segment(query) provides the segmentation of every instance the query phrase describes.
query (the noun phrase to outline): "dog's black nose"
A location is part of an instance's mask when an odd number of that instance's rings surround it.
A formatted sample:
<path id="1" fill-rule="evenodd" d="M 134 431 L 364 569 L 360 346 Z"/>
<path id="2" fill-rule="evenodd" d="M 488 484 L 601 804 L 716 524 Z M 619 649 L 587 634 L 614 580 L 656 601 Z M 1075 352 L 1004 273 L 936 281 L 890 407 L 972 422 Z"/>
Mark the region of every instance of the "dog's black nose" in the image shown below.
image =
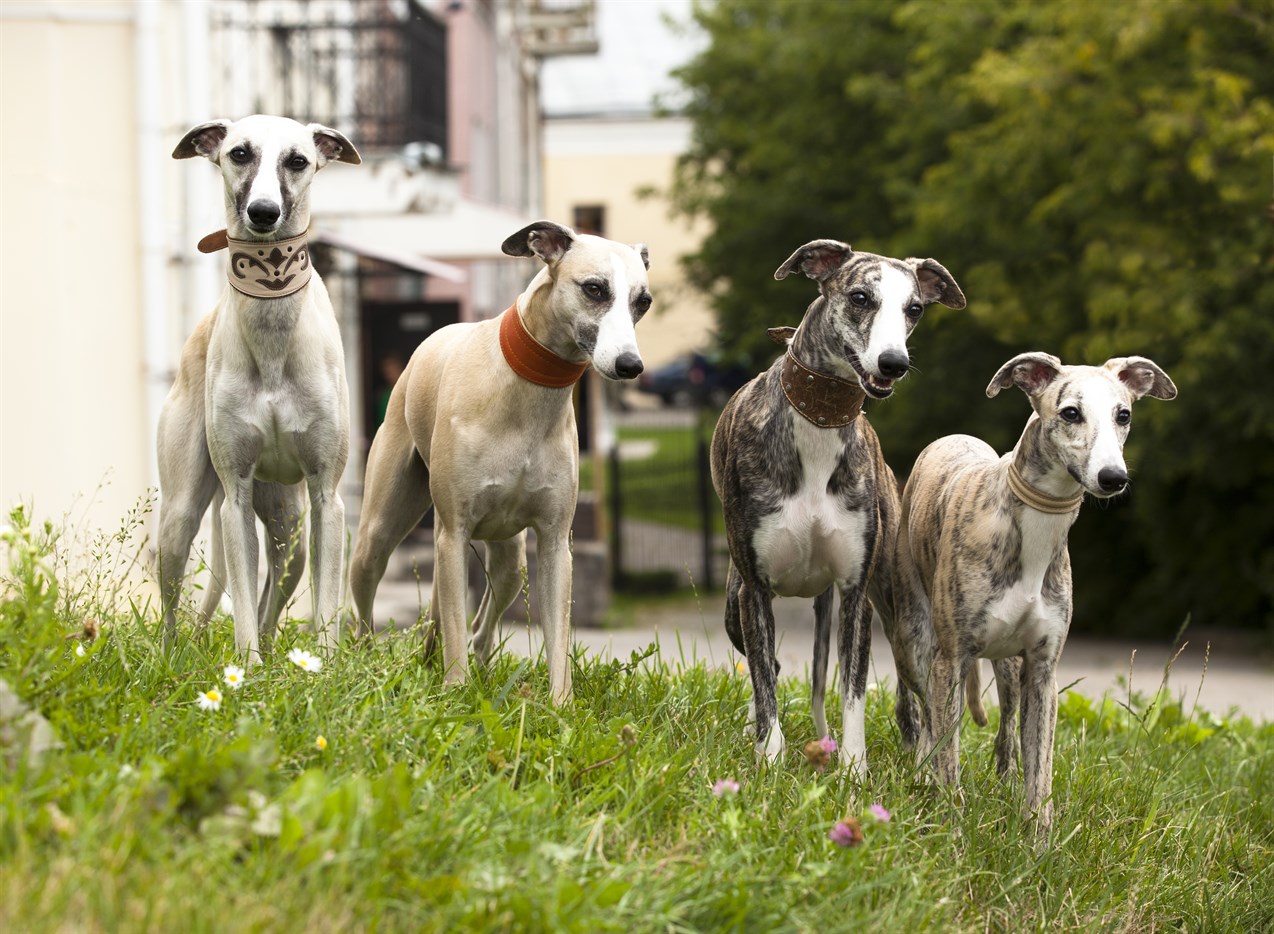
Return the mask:
<path id="1" fill-rule="evenodd" d="M 630 352 L 623 352 L 617 358 L 615 364 L 616 375 L 624 379 L 631 379 L 641 374 L 644 368 L 643 362 L 637 354 Z"/>
<path id="2" fill-rule="evenodd" d="M 892 350 L 888 350 L 878 355 L 877 366 L 882 376 L 889 379 L 899 379 L 905 375 L 909 366 L 909 359 L 907 354 Z"/>
<path id="3" fill-rule="evenodd" d="M 278 220 L 281 212 L 280 206 L 272 201 L 258 200 L 249 204 L 247 210 L 248 217 L 253 224 L 262 227 L 271 226 Z"/>
<path id="4" fill-rule="evenodd" d="M 1129 483 L 1129 475 L 1123 470 L 1118 468 L 1104 467 L 1099 472 L 1097 478 L 1098 485 L 1102 492 L 1109 493 L 1115 493 L 1120 491 Z"/>

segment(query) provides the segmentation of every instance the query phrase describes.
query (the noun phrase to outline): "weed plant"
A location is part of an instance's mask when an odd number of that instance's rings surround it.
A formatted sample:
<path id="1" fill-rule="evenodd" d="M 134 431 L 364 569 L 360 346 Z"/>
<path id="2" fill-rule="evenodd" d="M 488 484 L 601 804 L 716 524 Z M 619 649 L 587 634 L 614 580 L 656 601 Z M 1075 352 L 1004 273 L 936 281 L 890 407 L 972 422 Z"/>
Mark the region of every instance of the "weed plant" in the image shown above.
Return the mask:
<path id="1" fill-rule="evenodd" d="M 35 764 L 8 751 L 0 781 L 0 931 L 699 931 L 1268 930 L 1274 920 L 1274 728 L 1239 717 L 1221 720 L 1166 696 L 1088 699 L 1069 692 L 1060 703 L 1052 846 L 1041 848 L 1021 812 L 1021 785 L 994 775 L 991 729 L 962 729 L 963 803 L 932 787 L 900 744 L 888 690 L 870 692 L 866 723 L 871 774 L 860 783 L 833 765 L 821 772 L 801 751 L 813 737 L 805 683 L 789 680 L 780 687 L 781 716 L 792 745 L 779 767 L 758 765 L 744 732 L 750 687 L 740 672 L 672 664 L 654 646 L 624 662 L 574 658 L 575 699 L 560 710 L 549 704 L 545 666 L 502 653 L 461 687 L 444 688 L 437 664 L 422 661 L 414 633 L 346 647 L 312 671 L 313 636 L 295 623 L 283 627 L 271 657 L 227 685 L 227 667 L 235 664 L 231 622 L 224 618 L 165 653 L 155 611 L 147 606 L 86 624 L 88 606 L 67 595 L 110 592 L 110 581 L 69 583 L 57 577 L 57 531 L 32 526 L 20 507 L 0 535 L 9 555 L 0 606 L 0 677 L 52 723 L 63 744 Z"/>

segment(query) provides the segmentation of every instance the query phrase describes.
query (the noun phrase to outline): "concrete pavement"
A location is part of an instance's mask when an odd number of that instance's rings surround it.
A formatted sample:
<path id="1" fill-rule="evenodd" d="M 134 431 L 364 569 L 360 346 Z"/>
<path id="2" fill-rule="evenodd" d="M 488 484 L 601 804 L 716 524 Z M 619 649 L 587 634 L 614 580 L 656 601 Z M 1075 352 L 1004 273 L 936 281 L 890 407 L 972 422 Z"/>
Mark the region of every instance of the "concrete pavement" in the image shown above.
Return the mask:
<path id="1" fill-rule="evenodd" d="M 1166 683 L 1173 696 L 1182 699 L 1187 712 L 1197 702 L 1199 707 L 1219 716 L 1229 716 L 1234 709 L 1256 721 L 1274 721 L 1274 660 L 1256 650 L 1260 640 L 1252 634 L 1187 632 L 1185 648 L 1173 663 Z M 739 658 L 722 627 L 724 597 L 716 593 L 697 600 L 653 604 L 634 613 L 632 625 L 616 628 L 576 628 L 573 639 L 593 654 L 624 660 L 657 641 L 664 660 L 671 664 L 733 666 Z M 1072 687 L 1092 699 L 1108 693 L 1115 699 L 1127 699 L 1128 688 L 1119 681 L 1131 677 L 1131 690 L 1148 695 L 1158 690 L 1172 654 L 1168 636 L 1159 642 L 1074 636 L 1066 644 L 1057 673 L 1058 688 Z M 808 676 L 813 644 L 812 600 L 779 599 L 775 600 L 776 648 L 784 676 Z M 378 592 L 375 611 L 378 622 L 394 618 L 400 626 L 416 620 L 420 591 L 428 600 L 428 581 L 419 592 L 416 583 L 385 580 Z M 538 628 L 507 621 L 504 626 L 505 649 L 524 655 L 538 655 L 542 642 Z M 883 632 L 876 630 L 872 641 L 872 679 L 892 684 L 895 677 L 891 654 Z M 990 665 L 983 663 L 983 686 L 991 683 Z M 995 690 L 985 691 L 986 703 L 996 703 Z"/>

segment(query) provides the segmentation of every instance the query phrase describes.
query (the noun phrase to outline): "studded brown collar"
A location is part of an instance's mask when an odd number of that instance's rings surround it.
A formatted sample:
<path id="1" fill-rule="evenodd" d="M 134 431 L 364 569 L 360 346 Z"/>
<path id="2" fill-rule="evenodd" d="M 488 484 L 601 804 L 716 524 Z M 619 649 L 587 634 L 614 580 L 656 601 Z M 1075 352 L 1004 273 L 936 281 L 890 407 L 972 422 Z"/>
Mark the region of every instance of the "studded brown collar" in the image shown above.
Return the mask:
<path id="1" fill-rule="evenodd" d="M 307 285 L 313 271 L 308 250 L 307 233 L 288 239 L 273 241 L 247 241 L 230 239 L 224 229 L 204 237 L 198 244 L 199 251 L 210 254 L 229 247 L 230 253 L 226 269 L 227 279 L 235 290 L 254 298 L 278 298 L 293 294 Z"/>
<path id="2" fill-rule="evenodd" d="M 768 330 L 771 338 L 780 343 L 789 344 L 782 363 L 781 384 L 785 396 L 795 411 L 811 423 L 821 428 L 839 428 L 851 423 L 861 413 L 865 395 L 861 387 L 856 383 L 815 371 L 799 361 L 793 352 L 789 342 L 794 333 L 792 328 L 775 328 Z"/>

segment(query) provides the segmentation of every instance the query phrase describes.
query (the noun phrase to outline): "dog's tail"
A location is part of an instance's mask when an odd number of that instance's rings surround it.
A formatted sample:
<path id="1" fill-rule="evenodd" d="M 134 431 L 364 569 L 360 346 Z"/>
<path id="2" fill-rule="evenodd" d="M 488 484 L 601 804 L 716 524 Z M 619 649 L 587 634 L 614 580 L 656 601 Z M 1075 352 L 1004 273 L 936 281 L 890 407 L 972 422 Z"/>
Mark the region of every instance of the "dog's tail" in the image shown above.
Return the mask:
<path id="1" fill-rule="evenodd" d="M 980 662 L 975 659 L 964 680 L 966 701 L 971 717 L 979 727 L 985 727 L 988 723 L 987 715 L 981 701 Z"/>

